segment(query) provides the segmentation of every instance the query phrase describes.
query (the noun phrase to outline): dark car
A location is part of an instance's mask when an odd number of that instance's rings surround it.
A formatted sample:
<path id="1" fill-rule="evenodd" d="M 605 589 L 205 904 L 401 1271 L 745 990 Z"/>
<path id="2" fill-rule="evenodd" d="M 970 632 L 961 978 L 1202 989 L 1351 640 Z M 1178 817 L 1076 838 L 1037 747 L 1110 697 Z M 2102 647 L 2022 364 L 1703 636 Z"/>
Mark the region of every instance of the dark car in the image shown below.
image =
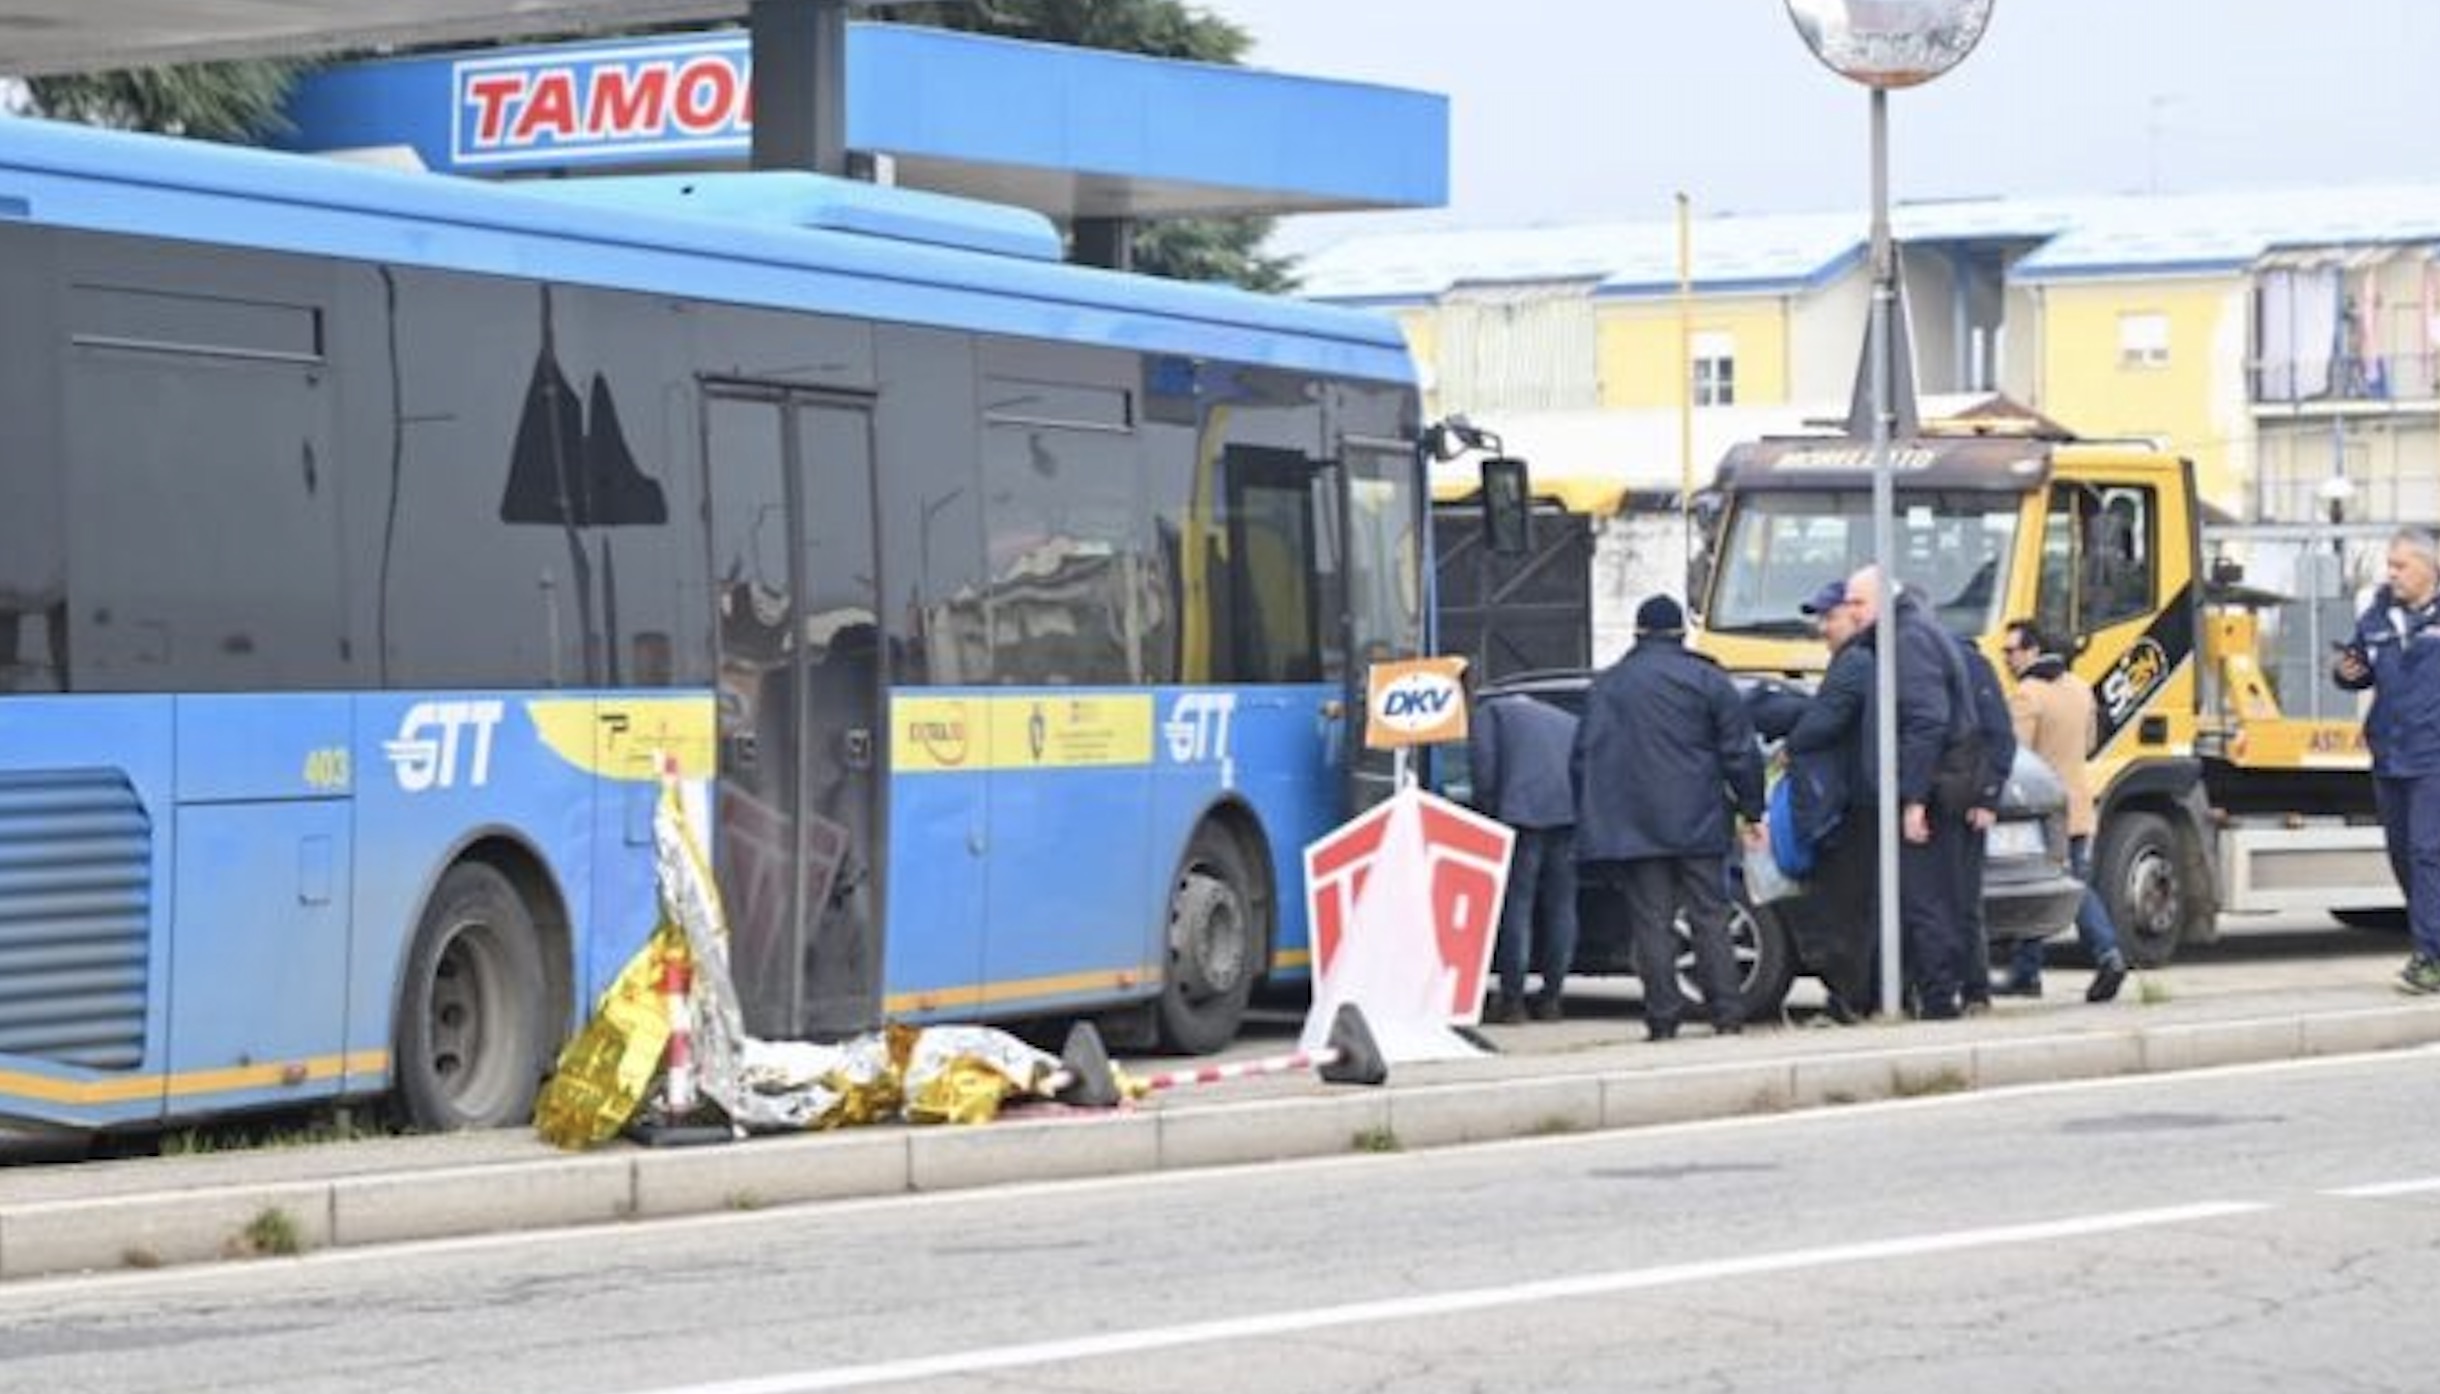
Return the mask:
<path id="1" fill-rule="evenodd" d="M 2065 790 L 2054 772 L 2032 750 L 2020 747 L 2002 798 L 1999 821 L 1988 834 L 1984 894 L 1986 933 L 1993 961 L 2004 963 L 2017 941 L 2046 939 L 2071 927 L 2084 888 L 2066 870 Z M 1807 913 L 1805 897 L 1754 905 L 1739 888 L 1730 928 L 1748 1015 L 1759 1017 L 1779 1010 L 1799 969 L 1785 918 Z M 1593 675 L 1584 669 L 1514 674 L 1483 685 L 1477 698 L 1520 692 L 1579 714 Z M 1604 917 L 1586 916 L 1571 971 L 1581 974 L 1620 975 L 1634 972 L 1630 944 L 1623 938 L 1602 936 L 1596 929 Z M 1450 746 L 1438 753 L 1441 792 L 1462 802 L 1471 795 L 1463 746 Z M 1691 946 L 1680 925 L 1677 961 L 1682 990 L 1696 997 Z"/>

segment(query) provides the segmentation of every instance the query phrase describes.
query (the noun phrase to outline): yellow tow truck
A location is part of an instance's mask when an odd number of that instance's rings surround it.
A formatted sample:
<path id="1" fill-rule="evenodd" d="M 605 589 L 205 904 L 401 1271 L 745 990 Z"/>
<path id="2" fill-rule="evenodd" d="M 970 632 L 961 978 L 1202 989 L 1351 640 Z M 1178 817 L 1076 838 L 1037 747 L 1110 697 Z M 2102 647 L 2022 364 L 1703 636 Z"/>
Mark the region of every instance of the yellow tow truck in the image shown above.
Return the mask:
<path id="1" fill-rule="evenodd" d="M 1980 643 L 1995 660 L 2006 623 L 2028 616 L 2072 648 L 2071 666 L 2095 689 L 2100 741 L 2089 766 L 2101 809 L 2093 871 L 2131 958 L 2144 966 L 2165 963 L 2181 945 L 2214 938 L 2222 912 L 2333 911 L 2350 924 L 2395 921 L 2403 901 L 2385 859 L 2359 720 L 2284 715 L 2260 660 L 2261 613 L 2279 598 L 2243 589 L 2230 567 L 2206 570 L 2204 517 L 2190 462 L 2144 442 L 2083 440 L 2034 415 L 1930 422 L 1891 446 L 1896 482 L 1897 577 L 1923 595 L 1945 626 Z M 1797 607 L 1822 583 L 1872 559 L 1870 448 L 1849 436 L 1793 435 L 1753 440 L 1730 449 L 1717 474 L 1718 527 L 1699 566 L 1700 645 L 1734 672 L 1817 677 L 1827 657 Z"/>

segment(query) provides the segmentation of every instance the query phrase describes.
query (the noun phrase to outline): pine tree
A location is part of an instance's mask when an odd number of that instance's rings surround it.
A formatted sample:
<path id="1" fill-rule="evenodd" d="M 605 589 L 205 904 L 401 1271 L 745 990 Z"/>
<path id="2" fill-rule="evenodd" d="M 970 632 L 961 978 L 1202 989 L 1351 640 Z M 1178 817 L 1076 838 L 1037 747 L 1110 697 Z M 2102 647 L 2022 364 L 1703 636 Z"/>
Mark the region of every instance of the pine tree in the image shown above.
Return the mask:
<path id="1" fill-rule="evenodd" d="M 26 81 L 34 113 L 68 121 L 232 143 L 257 143 L 264 137 L 291 129 L 283 113 L 289 90 L 310 65 L 291 60 L 240 60 L 32 78 Z"/>

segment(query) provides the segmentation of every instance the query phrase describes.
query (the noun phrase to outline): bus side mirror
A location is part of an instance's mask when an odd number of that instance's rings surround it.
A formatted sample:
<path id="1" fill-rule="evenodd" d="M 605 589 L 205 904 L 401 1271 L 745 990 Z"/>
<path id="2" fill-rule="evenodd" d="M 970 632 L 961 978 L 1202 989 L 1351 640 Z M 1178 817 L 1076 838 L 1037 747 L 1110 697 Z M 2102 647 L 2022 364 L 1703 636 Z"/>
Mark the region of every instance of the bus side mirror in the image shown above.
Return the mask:
<path id="1" fill-rule="evenodd" d="M 1527 464 L 1523 459 L 1502 456 L 1485 459 L 1480 466 L 1481 485 L 1480 497 L 1484 515 L 1485 543 L 1494 555 L 1514 557 L 1528 553 L 1532 546 L 1532 521 L 1531 498 Z"/>

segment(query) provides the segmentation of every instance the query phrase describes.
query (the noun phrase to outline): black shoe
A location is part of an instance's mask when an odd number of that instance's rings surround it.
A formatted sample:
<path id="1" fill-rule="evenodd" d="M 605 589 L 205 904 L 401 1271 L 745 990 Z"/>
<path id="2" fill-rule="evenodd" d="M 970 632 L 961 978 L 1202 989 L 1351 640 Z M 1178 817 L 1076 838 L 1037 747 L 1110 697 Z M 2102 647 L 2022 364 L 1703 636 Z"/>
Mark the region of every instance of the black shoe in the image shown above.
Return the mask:
<path id="1" fill-rule="evenodd" d="M 2101 960 L 2085 995 L 2087 1003 L 2101 1003 L 2113 1000 L 2121 989 L 2128 972 L 2128 967 L 2122 954 L 2112 953 Z"/>
<path id="2" fill-rule="evenodd" d="M 1502 994 L 1495 994 L 1486 1001 L 1481 1020 L 1486 1024 L 1499 1025 L 1518 1024 L 1526 1019 L 1524 1004 L 1517 998 Z"/>
<path id="3" fill-rule="evenodd" d="M 1960 1017 L 1960 1006 L 1955 999 L 1944 998 L 1919 1002 L 1916 1017 L 1921 1020 L 1952 1020 Z"/>
<path id="4" fill-rule="evenodd" d="M 1992 994 L 1997 997 L 2004 997 L 2037 999 L 2043 997 L 2043 985 L 2040 978 L 2008 977 L 1993 985 Z"/>
<path id="5" fill-rule="evenodd" d="M 1526 1012 L 1531 1019 L 1538 1022 L 1556 1022 L 1563 1019 L 1562 1003 L 1558 994 L 1554 992 L 1535 995 L 1527 999 Z"/>
<path id="6" fill-rule="evenodd" d="M 1647 1041 L 1656 1043 L 1674 1040 L 1678 1034 L 1678 1025 L 1673 1022 L 1656 1022 L 1647 1025 Z"/>

